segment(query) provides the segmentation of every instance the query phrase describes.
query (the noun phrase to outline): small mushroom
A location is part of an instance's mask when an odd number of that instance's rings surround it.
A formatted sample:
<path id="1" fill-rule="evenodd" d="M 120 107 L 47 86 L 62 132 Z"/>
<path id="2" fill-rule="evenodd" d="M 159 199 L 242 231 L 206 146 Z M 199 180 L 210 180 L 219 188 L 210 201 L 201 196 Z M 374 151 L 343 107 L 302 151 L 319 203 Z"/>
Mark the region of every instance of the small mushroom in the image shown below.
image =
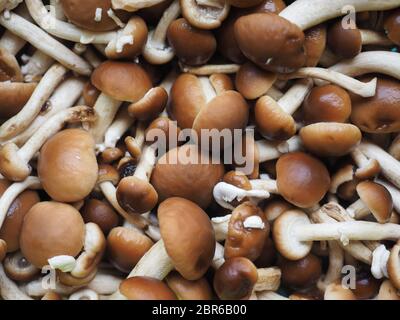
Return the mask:
<path id="1" fill-rule="evenodd" d="M 173 272 L 169 273 L 165 280 L 168 286 L 175 294 L 179 300 L 212 300 L 213 294 L 207 279 L 203 277 L 197 280 L 187 280 L 183 277 L 176 271 L 171 271 Z"/>
<path id="2" fill-rule="evenodd" d="M 14 252 L 16 253 L 9 254 L 4 260 L 3 264 L 5 273 L 13 280 L 17 281 L 21 281 L 25 282 L 30 281 L 35 278 L 38 273 L 39 273 L 40 269 L 34 266 L 29 262 L 25 258 L 20 252 Z"/>
<path id="3" fill-rule="evenodd" d="M 162 281 L 148 277 L 140 276 L 135 276 L 124 280 L 120 285 L 119 290 L 124 297 L 128 300 L 175 300 L 177 299 L 173 291 Z"/>
<path id="4" fill-rule="evenodd" d="M 82 216 L 85 222 L 85 223 L 92 222 L 99 226 L 106 236 L 113 228 L 117 226 L 119 221 L 118 216 L 114 209 L 107 202 L 96 199 L 87 199 L 81 211 Z"/>
<path id="5" fill-rule="evenodd" d="M 7 300 L 33 300 L 30 296 L 21 291 L 19 287 L 5 274 L 4 269 L 2 264 L 0 264 L 0 287 L 1 295 L 2 299 Z"/>

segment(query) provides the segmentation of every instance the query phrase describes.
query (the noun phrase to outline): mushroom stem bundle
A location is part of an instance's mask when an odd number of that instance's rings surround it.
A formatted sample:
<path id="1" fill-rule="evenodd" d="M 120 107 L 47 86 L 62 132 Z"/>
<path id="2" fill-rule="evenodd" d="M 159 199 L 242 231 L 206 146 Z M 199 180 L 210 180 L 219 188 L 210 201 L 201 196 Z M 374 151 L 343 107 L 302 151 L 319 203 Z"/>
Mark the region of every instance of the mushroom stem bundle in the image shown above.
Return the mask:
<path id="1" fill-rule="evenodd" d="M 342 275 L 342 270 L 344 263 L 344 254 L 343 250 L 340 246 L 337 241 L 328 241 L 329 251 L 329 264 L 328 269 L 325 275 L 318 281 L 317 286 L 320 290 L 325 291 L 326 287 L 330 284 L 340 279 Z"/>
<path id="2" fill-rule="evenodd" d="M 11 180 L 16 181 L 24 180 L 31 173 L 31 167 L 29 166 L 29 162 L 40 149 L 46 140 L 63 128 L 66 122 L 72 122 L 93 121 L 94 119 L 93 109 L 85 106 L 77 106 L 59 112 L 47 120 L 21 148 L 19 148 L 13 143 L 7 143 L 0 149 L 0 172 Z"/>
<path id="3" fill-rule="evenodd" d="M 2 299 L 7 300 L 32 300 L 32 298 L 19 289 L 17 285 L 10 279 L 8 277 L 5 272 L 2 264 L 0 264 L 0 288 Z"/>
<path id="4" fill-rule="evenodd" d="M 354 93 L 363 97 L 370 97 L 374 96 L 376 92 L 377 82 L 377 78 L 373 79 L 367 83 L 362 82 L 350 77 L 346 75 L 330 69 L 307 67 L 305 68 L 301 68 L 294 72 L 284 77 L 287 79 L 306 78 L 308 77 L 320 79 L 328 81 L 344 88 Z"/>
<path id="5" fill-rule="evenodd" d="M 91 67 L 88 63 L 62 44 L 50 36 L 44 31 L 35 25 L 23 18 L 11 12 L 8 20 L 2 15 L 0 15 L 0 24 L 49 56 L 53 58 L 66 67 L 82 75 L 91 75 Z"/>

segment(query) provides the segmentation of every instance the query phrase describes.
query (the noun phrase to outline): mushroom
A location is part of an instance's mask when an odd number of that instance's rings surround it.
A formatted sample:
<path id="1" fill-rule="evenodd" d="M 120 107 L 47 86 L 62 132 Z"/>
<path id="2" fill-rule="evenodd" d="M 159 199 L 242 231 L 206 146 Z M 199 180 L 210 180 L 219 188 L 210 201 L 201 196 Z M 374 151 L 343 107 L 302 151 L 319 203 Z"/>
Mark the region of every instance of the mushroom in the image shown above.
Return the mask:
<path id="1" fill-rule="evenodd" d="M 207 279 L 203 277 L 197 280 L 187 280 L 183 277 L 176 271 L 171 271 L 168 275 L 165 280 L 168 286 L 175 294 L 179 300 L 212 300 L 213 294 Z"/>
<path id="2" fill-rule="evenodd" d="M 119 218 L 117 214 L 113 208 L 106 201 L 102 201 L 97 199 L 87 199 L 81 211 L 82 216 L 86 224 L 87 223 L 92 222 L 99 226 L 99 227 L 106 236 L 113 228 L 117 226 L 119 222 Z"/>
<path id="3" fill-rule="evenodd" d="M 304 47 L 307 55 L 305 65 L 307 67 L 316 67 L 319 63 L 324 52 L 325 52 L 326 44 L 327 29 L 325 24 L 321 24 L 307 30 L 305 33 L 305 38 Z"/>
<path id="4" fill-rule="evenodd" d="M 312 224 L 306 214 L 299 210 L 290 210 L 282 214 L 275 222 L 273 226 L 273 234 L 276 246 L 280 253 L 286 258 L 292 260 L 297 260 L 303 258 L 310 252 L 313 241 L 330 240 L 339 240 L 343 242 L 347 242 L 353 240 L 374 240 L 395 239 L 399 238 L 400 230 L 398 225 L 389 223 L 385 224 L 381 224 L 372 222 L 358 221 L 351 221 L 332 223 L 324 223 Z"/>
<path id="5" fill-rule="evenodd" d="M 390 252 L 390 254 L 389 258 L 387 262 L 387 273 L 392 284 L 396 289 L 400 289 L 400 256 L 399 258 L 400 250 L 400 244 L 398 241 L 393 247 Z"/>
<path id="6" fill-rule="evenodd" d="M 227 17 L 229 13 L 230 7 L 227 1 L 223 0 L 180 0 L 180 5 L 182 10 L 182 14 L 185 19 L 192 25 L 198 28 L 203 29 L 214 29 L 218 28 L 221 24 Z"/>
<path id="7" fill-rule="evenodd" d="M 210 158 L 199 150 L 195 145 L 185 145 L 173 149 L 162 156 L 157 162 L 153 170 L 150 182 L 158 194 L 159 201 L 163 201 L 168 198 L 173 197 L 181 197 L 192 201 L 203 208 L 207 208 L 212 200 L 212 194 L 214 186 L 221 180 L 224 174 L 224 168 L 222 164 L 213 164 Z"/>
<path id="8" fill-rule="evenodd" d="M 392 197 L 388 190 L 383 186 L 377 183 L 369 181 L 363 181 L 358 184 L 356 189 L 360 199 L 353 203 L 346 209 L 353 218 L 357 219 L 361 219 L 366 216 L 370 213 L 372 213 L 375 219 L 380 223 L 387 223 L 391 216 L 393 208 L 393 204 Z"/>
<path id="9" fill-rule="evenodd" d="M 295 135 L 296 131 L 296 126 L 292 115 L 302 104 L 304 99 L 312 87 L 312 81 L 305 79 L 298 82 L 289 89 L 277 102 L 267 95 L 259 98 L 255 106 L 255 120 L 258 131 L 264 136 L 271 139 L 282 140 L 286 140 Z"/>
<path id="10" fill-rule="evenodd" d="M 33 300 L 30 296 L 26 294 L 18 288 L 18 287 L 13 281 L 9 279 L 7 275 L 5 274 L 4 269 L 2 264 L 0 264 L 0 287 L 1 295 L 2 299 L 7 300 Z"/>
<path id="11" fill-rule="evenodd" d="M 321 122 L 307 125 L 301 129 L 299 134 L 306 149 L 319 156 L 324 156 L 339 157 L 347 154 L 357 146 L 361 142 L 362 135 L 358 127 L 351 124 L 330 122 Z"/>
<path id="12" fill-rule="evenodd" d="M 112 7 L 115 9 L 121 9 L 130 12 L 134 12 L 138 10 L 155 6 L 161 3 L 166 0 L 148 0 L 144 1 L 140 0 L 112 0 Z"/>
<path id="13" fill-rule="evenodd" d="M 398 8 L 397 10 L 392 11 L 386 18 L 384 22 L 384 27 L 387 37 L 397 45 L 400 45 L 399 30 L 399 16 L 400 12 Z"/>
<path id="14" fill-rule="evenodd" d="M 400 210 L 400 192 L 398 188 L 397 188 L 393 185 L 382 179 L 375 179 L 375 182 L 383 186 L 388 190 L 391 195 L 391 196 L 393 203 L 394 210 L 397 212 Z"/>
<path id="15" fill-rule="evenodd" d="M 136 213 L 144 213 L 153 209 L 156 205 L 158 201 L 158 196 L 156 191 L 152 185 L 149 182 L 156 160 L 156 153 L 157 149 L 153 146 L 146 146 L 143 151 L 140 161 L 136 168 L 135 172 L 133 176 L 124 177 L 119 183 L 116 192 L 118 202 L 127 212 Z"/>
<path id="16" fill-rule="evenodd" d="M 175 300 L 177 299 L 174 293 L 163 281 L 143 276 L 136 276 L 123 280 L 120 286 L 119 290 L 124 297 L 128 300 Z"/>
<path id="17" fill-rule="evenodd" d="M 326 290 L 327 286 L 341 279 L 342 275 L 342 269 L 344 265 L 344 251 L 336 241 L 328 241 L 329 251 L 329 264 L 328 269 L 325 274 L 321 276 L 317 283 L 317 287 L 322 291 Z"/>
<path id="18" fill-rule="evenodd" d="M 24 65 L 21 66 L 21 71 L 23 75 L 26 82 L 30 82 L 39 81 L 46 72 L 54 63 L 54 59 L 37 49 L 35 52 Z"/>
<path id="19" fill-rule="evenodd" d="M 344 286 L 337 281 L 337 282 L 332 283 L 327 286 L 324 295 L 324 300 L 357 300 L 356 296 L 355 295 L 350 288 L 348 288 Z"/>
<path id="20" fill-rule="evenodd" d="M 7 252 L 7 244 L 4 240 L 0 239 L 0 262 L 2 262 L 6 256 Z"/>
<path id="21" fill-rule="evenodd" d="M 82 289 L 75 292 L 69 296 L 69 300 L 99 300 L 99 296 L 98 295 L 95 291 L 88 289 Z"/>
<path id="22" fill-rule="evenodd" d="M 286 211 L 292 208 L 292 207 L 293 206 L 284 200 L 279 198 L 277 199 L 273 199 L 270 201 L 268 201 L 263 210 L 265 216 L 268 222 L 271 224 L 276 220 L 276 218 Z"/>
<path id="23" fill-rule="evenodd" d="M 379 289 L 379 292 L 378 295 L 373 299 L 378 300 L 400 300 L 400 296 L 397 294 L 397 290 L 396 289 L 389 280 L 384 280 L 386 281 L 383 281 Z"/>
<path id="24" fill-rule="evenodd" d="M 381 170 L 381 168 L 377 160 L 373 159 L 370 159 L 363 154 L 358 147 L 357 147 L 352 150 L 350 154 L 353 160 L 356 164 L 358 168 L 354 171 L 354 176 L 359 179 L 367 179 L 372 178 L 379 174 Z"/>
<path id="25" fill-rule="evenodd" d="M 29 162 L 42 146 L 43 144 L 44 151 L 54 138 L 52 136 L 58 132 L 63 127 L 66 122 L 70 122 L 93 121 L 93 113 L 91 108 L 83 106 L 79 106 L 67 109 L 59 112 L 50 118 L 40 128 L 21 148 L 11 142 L 4 144 L 0 150 L 0 172 L 11 181 L 21 181 L 28 177 L 31 171 L 31 168 Z"/>
<path id="26" fill-rule="evenodd" d="M 16 253 L 9 254 L 4 260 L 3 264 L 4 270 L 8 277 L 15 281 L 23 281 L 25 282 L 30 281 L 36 277 L 40 270 L 27 261 L 21 253 L 22 252 L 14 252 Z"/>
<path id="27" fill-rule="evenodd" d="M 94 109 L 98 119 L 89 127 L 89 131 L 93 136 L 96 143 L 103 143 L 104 135 L 123 101 L 135 102 L 139 100 L 149 91 L 152 86 L 151 81 L 146 72 L 138 65 L 133 63 L 110 61 L 106 61 L 96 68 L 91 76 L 91 81 L 96 88 L 102 92 L 95 103 Z"/>

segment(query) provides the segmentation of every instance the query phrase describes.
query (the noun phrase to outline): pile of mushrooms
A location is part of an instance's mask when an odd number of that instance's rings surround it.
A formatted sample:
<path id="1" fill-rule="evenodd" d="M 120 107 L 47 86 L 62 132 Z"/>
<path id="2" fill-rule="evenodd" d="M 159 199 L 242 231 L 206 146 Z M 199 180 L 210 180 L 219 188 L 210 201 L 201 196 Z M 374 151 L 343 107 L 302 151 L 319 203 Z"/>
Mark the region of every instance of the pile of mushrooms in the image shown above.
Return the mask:
<path id="1" fill-rule="evenodd" d="M 6 300 L 349 300 L 400 300 L 400 0 L 248 0 L 94 0 L 80 1 L 0 0 L 0 298 Z M 349 6 L 355 12 L 346 16 Z"/>

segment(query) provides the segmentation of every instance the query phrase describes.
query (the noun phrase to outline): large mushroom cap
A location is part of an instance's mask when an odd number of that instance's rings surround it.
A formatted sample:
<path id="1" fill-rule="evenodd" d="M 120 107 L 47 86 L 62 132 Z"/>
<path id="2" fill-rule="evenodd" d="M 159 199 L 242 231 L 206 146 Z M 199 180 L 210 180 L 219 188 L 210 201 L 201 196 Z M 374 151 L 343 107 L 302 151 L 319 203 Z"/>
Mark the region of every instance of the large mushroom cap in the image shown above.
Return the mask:
<path id="1" fill-rule="evenodd" d="M 357 185 L 356 189 L 358 194 L 360 198 L 363 202 L 368 208 L 374 216 L 376 220 L 380 223 L 384 223 L 388 222 L 392 214 L 393 208 L 393 202 L 392 197 L 388 190 L 383 186 L 377 183 L 370 181 L 363 181 Z"/>
<path id="2" fill-rule="evenodd" d="M 329 27 L 327 35 L 327 42 L 330 49 L 338 56 L 345 59 L 349 59 L 354 57 L 360 53 L 362 48 L 362 41 L 361 34 L 358 28 L 344 28 L 342 19 L 339 19 Z"/>
<path id="3" fill-rule="evenodd" d="M 112 5 L 111 0 L 87 0 L 83 1 L 79 0 L 60 0 L 63 10 L 68 19 L 74 24 L 85 29 L 93 31 L 107 31 L 112 30 L 118 27 L 114 20 L 108 15 L 108 11 L 112 9 Z M 127 17 L 127 13 L 121 10 L 119 10 L 114 13 L 123 20 Z M 95 20 L 97 10 L 98 12 L 101 8 L 101 19 L 98 21 Z"/>
<path id="4" fill-rule="evenodd" d="M 328 156 L 339 157 L 347 154 L 361 141 L 362 135 L 359 129 L 355 126 L 351 124 L 328 122 L 322 122 L 309 125 L 300 129 L 300 135 L 303 143 L 307 150 L 311 151 L 314 154 L 321 156 Z"/>
<path id="5" fill-rule="evenodd" d="M 40 199 L 36 191 L 30 190 L 26 190 L 19 195 L 13 202 L 10 206 L 7 212 L 6 218 L 5 218 L 0 230 L 0 239 L 3 239 L 7 244 L 7 252 L 13 252 L 19 249 L 19 238 L 24 217 L 31 207 L 40 201 Z M 3 194 L 10 185 L 10 184 L 7 180 L 1 179 L 0 182 L 0 194 Z"/>
<path id="6" fill-rule="evenodd" d="M 43 146 L 40 153 L 37 170 L 41 182 L 44 189 L 54 200 L 64 202 L 72 202 L 84 199 L 93 189 L 96 183 L 98 172 L 98 167 L 95 152 L 95 144 L 93 138 L 88 132 L 81 129 L 66 129 L 58 133 L 48 140 Z"/>
<path id="7" fill-rule="evenodd" d="M 136 102 L 144 96 L 152 87 L 152 82 L 145 70 L 137 64 L 128 62 L 106 61 L 96 68 L 92 73 L 91 80 L 94 86 L 99 90 L 117 100 L 122 101 Z"/>
<path id="8" fill-rule="evenodd" d="M 304 48 L 305 35 L 299 27 L 287 20 L 273 13 L 256 13 L 241 17 L 235 22 L 235 36 L 239 46 L 246 57 L 263 68 L 274 72 L 285 73 L 293 72 L 304 65 L 306 61 L 306 56 Z"/>
<path id="9" fill-rule="evenodd" d="M 121 282 L 119 289 L 121 293 L 129 300 L 176 300 L 176 297 L 173 291 L 162 281 L 153 278 L 140 276 L 137 276 L 126 279 Z"/>
<path id="10" fill-rule="evenodd" d="M 171 150 L 159 159 L 152 173 L 151 182 L 158 194 L 160 201 L 175 196 L 184 198 L 193 201 L 203 208 L 207 208 L 210 204 L 212 200 L 212 194 L 214 186 L 221 181 L 224 174 L 224 166 L 221 164 L 213 164 L 210 158 L 199 150 L 195 145 L 185 145 Z"/>
<path id="11" fill-rule="evenodd" d="M 210 220 L 206 213 L 198 206 L 194 203 L 185 199 L 176 197 L 172 197 L 161 203 L 158 209 L 158 215 L 161 235 L 165 245 L 166 250 L 174 265 L 176 270 L 185 278 L 189 280 L 195 280 L 201 278 L 210 266 L 214 255 L 215 247 L 215 234 Z"/>
<path id="12" fill-rule="evenodd" d="M 79 254 L 83 246 L 85 233 L 85 228 L 83 220 L 79 212 L 73 207 L 67 204 L 56 202 L 41 202 L 34 205 L 25 216 L 21 230 L 20 241 L 20 247 L 24 257 L 31 263 L 39 268 L 48 265 L 48 259 L 60 255 L 67 255 L 75 257 Z"/>
<path id="13" fill-rule="evenodd" d="M 276 165 L 277 175 L 277 184 L 279 192 L 286 200 L 295 205 L 302 208 L 306 208 L 311 207 L 319 202 L 324 197 L 330 186 L 330 178 L 328 170 L 322 162 L 315 158 L 307 154 L 300 152 L 284 154 L 278 161 Z"/>
<path id="14" fill-rule="evenodd" d="M 363 98 L 357 95 L 351 95 L 352 103 L 352 108 L 351 121 L 364 132 L 375 133 L 387 133 L 398 132 L 400 129 L 400 81 L 390 78 L 378 77 L 377 88 L 375 96 L 370 98 Z M 361 81 L 367 81 L 373 77 L 367 76 L 361 78 Z"/>

